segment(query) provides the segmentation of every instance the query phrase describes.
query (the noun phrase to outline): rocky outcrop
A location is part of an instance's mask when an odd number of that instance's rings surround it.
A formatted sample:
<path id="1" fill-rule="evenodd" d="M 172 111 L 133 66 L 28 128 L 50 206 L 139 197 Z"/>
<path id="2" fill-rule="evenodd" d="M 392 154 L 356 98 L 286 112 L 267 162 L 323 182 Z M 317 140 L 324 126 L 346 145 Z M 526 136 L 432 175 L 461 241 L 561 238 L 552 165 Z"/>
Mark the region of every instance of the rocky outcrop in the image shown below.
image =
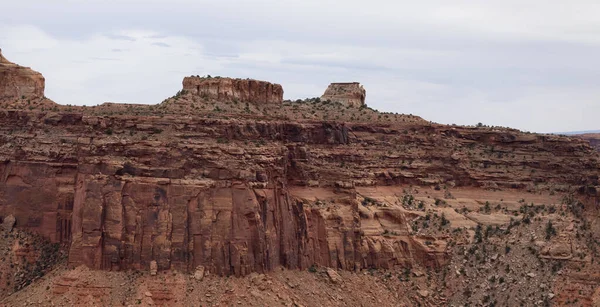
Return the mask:
<path id="1" fill-rule="evenodd" d="M 348 83 L 331 83 L 328 87 L 325 92 L 321 97 L 321 100 L 329 100 L 333 102 L 338 102 L 346 106 L 353 107 L 357 108 L 365 105 L 366 91 L 358 82 L 350 82 Z"/>
<path id="2" fill-rule="evenodd" d="M 15 219 L 10 216 L 4 219 L 4 227 L 0 227 L 0 250 L 2 250 L 2 257 L 0 257 L 0 306 L 5 306 L 2 299 L 14 292 L 26 287 L 44 275 L 56 265 L 60 261 L 64 260 L 64 253 L 60 252 L 58 244 L 52 244 L 45 238 L 39 235 L 29 233 L 20 229 L 11 229 Z"/>
<path id="3" fill-rule="evenodd" d="M 0 50 L 0 64 L 13 64 L 13 63 L 7 60 L 2 54 L 1 48 Z"/>
<path id="4" fill-rule="evenodd" d="M 3 219 L 1 227 L 6 231 L 11 232 L 16 222 L 16 218 L 12 215 L 9 215 Z"/>
<path id="5" fill-rule="evenodd" d="M 193 76 L 189 77 L 185 77 L 183 81 L 183 91 L 201 96 L 206 99 L 217 100 L 223 102 L 233 102 L 231 101 L 247 102 L 259 104 L 281 104 L 283 100 L 283 89 L 281 85 L 267 82 L 250 79 L 238 79 L 215 77 L 198 77 Z"/>
<path id="6" fill-rule="evenodd" d="M 25 97 L 28 98 L 40 98 L 44 96 L 45 79 L 41 74 L 27 67 L 20 66 L 11 62 L 4 58 L 0 49 L 0 99 L 12 99 Z"/>
<path id="7" fill-rule="evenodd" d="M 600 133 L 587 133 L 589 134 L 585 134 L 577 135 L 577 137 L 581 138 L 589 142 L 591 146 L 595 148 L 596 150 L 600 152 Z"/>

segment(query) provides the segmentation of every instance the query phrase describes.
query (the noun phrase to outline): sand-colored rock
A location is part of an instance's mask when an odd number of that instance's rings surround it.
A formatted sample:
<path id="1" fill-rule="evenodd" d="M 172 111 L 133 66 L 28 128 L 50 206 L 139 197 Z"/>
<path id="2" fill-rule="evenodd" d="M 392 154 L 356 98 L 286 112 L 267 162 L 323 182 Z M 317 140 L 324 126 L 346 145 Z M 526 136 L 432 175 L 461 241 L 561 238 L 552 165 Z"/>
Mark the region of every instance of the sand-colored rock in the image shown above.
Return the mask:
<path id="1" fill-rule="evenodd" d="M 259 104 L 281 104 L 283 100 L 283 89 L 281 85 L 252 79 L 239 79 L 215 77 L 196 77 L 193 76 L 184 78 L 183 83 L 183 90 L 192 94 L 200 96 L 205 99 L 212 99 L 224 102 L 249 102 Z"/>
<path id="2" fill-rule="evenodd" d="M 151 260 L 153 261 L 150 261 L 150 275 L 153 276 L 157 275 L 158 267 L 157 262 L 155 260 Z"/>
<path id="3" fill-rule="evenodd" d="M 343 280 L 341 276 L 333 269 L 331 268 L 327 268 L 326 271 L 327 275 L 332 283 L 337 284 L 339 284 L 343 282 Z"/>
<path id="4" fill-rule="evenodd" d="M 2 222 L 2 227 L 5 231 L 10 232 L 11 232 L 16 222 L 16 218 L 11 214 L 4 218 Z"/>
<path id="5" fill-rule="evenodd" d="M 2 55 L 2 51 L 0 49 L 0 100 L 11 99 L 18 99 L 23 97 L 28 98 L 39 98 L 44 96 L 45 80 L 41 74 L 27 67 L 20 66 L 9 61 Z"/>
<path id="6" fill-rule="evenodd" d="M 321 97 L 322 100 L 329 100 L 333 102 L 338 102 L 345 106 L 353 107 L 358 108 L 365 105 L 366 91 L 360 83 L 356 82 L 350 82 L 346 83 L 331 83 Z"/>
<path id="7" fill-rule="evenodd" d="M 200 281 L 204 278 L 205 274 L 205 267 L 201 265 L 197 266 L 193 276 L 195 277 L 193 278 Z"/>

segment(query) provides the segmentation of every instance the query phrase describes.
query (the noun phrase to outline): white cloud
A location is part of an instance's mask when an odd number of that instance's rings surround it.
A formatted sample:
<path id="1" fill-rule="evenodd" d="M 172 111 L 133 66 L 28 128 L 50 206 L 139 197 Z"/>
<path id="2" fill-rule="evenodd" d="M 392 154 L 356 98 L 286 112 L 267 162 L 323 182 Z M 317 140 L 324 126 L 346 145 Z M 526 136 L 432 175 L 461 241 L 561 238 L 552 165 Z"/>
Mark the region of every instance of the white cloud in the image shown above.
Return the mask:
<path id="1" fill-rule="evenodd" d="M 43 73 L 46 78 L 46 95 L 63 104 L 96 104 L 108 101 L 148 103 L 157 103 L 181 89 L 181 81 L 184 76 L 219 70 L 219 60 L 204 58 L 202 46 L 189 38 L 173 36 L 156 38 L 157 33 L 149 31 L 120 31 L 108 34 L 95 34 L 83 40 L 60 39 L 52 37 L 40 30 L 30 26 L 0 27 L 0 41 L 5 48 L 5 56 L 14 62 L 32 67 Z"/>

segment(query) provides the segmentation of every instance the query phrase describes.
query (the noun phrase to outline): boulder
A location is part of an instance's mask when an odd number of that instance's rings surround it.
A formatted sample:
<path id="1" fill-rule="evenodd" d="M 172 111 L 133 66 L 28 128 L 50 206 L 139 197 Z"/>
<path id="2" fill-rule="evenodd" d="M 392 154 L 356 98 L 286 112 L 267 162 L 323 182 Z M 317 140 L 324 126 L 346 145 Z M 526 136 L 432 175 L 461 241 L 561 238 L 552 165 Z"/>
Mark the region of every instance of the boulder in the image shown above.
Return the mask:
<path id="1" fill-rule="evenodd" d="M 327 268 L 326 272 L 329 279 L 332 283 L 337 284 L 341 283 L 343 280 L 341 276 L 335 270 L 331 268 Z"/>
<path id="2" fill-rule="evenodd" d="M 200 265 L 198 266 L 197 266 L 193 276 L 196 280 L 200 281 L 204 278 L 205 272 L 205 267 L 201 265 Z"/>
<path id="3" fill-rule="evenodd" d="M 8 215 L 10 216 L 5 217 L 2 224 L 2 228 L 7 231 L 10 232 L 11 232 L 13 228 L 16 223 L 16 218 L 12 215 Z"/>
<path id="4" fill-rule="evenodd" d="M 157 275 L 158 266 L 156 260 L 155 262 L 154 260 L 150 262 L 150 275 L 153 276 Z"/>

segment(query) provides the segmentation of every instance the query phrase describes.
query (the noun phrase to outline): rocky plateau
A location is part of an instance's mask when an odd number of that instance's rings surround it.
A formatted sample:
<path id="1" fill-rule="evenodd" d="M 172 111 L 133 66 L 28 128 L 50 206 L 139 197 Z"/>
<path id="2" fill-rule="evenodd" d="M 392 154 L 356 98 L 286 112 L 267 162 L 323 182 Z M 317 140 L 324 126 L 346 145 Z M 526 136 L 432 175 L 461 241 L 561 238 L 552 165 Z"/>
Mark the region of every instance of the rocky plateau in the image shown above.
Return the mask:
<path id="1" fill-rule="evenodd" d="M 378 112 L 365 105 L 366 91 L 358 83 L 330 85 L 322 97 L 295 101 L 283 100 L 283 86 L 258 80 L 192 76 L 184 78 L 180 92 L 156 105 L 106 103 L 95 106 L 64 106 L 44 97 L 44 78 L 38 73 L 0 58 L 0 220 L 12 226 L 3 228 L 0 305 L 150 305 L 173 306 L 203 305 L 368 306 L 470 306 L 479 305 L 526 306 L 563 305 L 596 306 L 600 305 L 599 235 L 600 157 L 593 141 L 557 135 L 527 133 L 503 127 L 440 125 L 413 115 Z"/>

